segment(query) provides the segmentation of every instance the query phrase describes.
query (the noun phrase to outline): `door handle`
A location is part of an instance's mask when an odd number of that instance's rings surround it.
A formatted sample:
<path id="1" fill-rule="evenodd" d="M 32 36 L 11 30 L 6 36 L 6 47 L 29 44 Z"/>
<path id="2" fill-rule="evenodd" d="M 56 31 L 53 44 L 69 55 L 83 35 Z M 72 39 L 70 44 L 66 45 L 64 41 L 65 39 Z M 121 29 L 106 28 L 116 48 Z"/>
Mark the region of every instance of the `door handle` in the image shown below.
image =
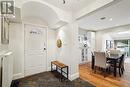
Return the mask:
<path id="1" fill-rule="evenodd" d="M 43 49 L 46 50 L 46 48 Z"/>

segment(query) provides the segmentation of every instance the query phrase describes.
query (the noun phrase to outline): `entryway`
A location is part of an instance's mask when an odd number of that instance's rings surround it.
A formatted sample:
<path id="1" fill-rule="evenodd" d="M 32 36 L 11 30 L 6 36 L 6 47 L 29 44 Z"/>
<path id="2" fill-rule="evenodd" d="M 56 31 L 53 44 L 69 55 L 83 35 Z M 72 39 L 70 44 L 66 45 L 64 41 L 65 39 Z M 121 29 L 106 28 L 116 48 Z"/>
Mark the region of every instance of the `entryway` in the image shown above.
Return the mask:
<path id="1" fill-rule="evenodd" d="M 33 25 L 29 24 L 25 24 L 24 27 L 25 36 L 24 34 L 25 40 L 24 38 L 25 42 L 25 61 L 24 68 L 25 76 L 31 75 L 46 71 L 47 69 L 45 68 L 47 68 L 46 64 L 47 66 L 46 51 L 46 28 Z"/>

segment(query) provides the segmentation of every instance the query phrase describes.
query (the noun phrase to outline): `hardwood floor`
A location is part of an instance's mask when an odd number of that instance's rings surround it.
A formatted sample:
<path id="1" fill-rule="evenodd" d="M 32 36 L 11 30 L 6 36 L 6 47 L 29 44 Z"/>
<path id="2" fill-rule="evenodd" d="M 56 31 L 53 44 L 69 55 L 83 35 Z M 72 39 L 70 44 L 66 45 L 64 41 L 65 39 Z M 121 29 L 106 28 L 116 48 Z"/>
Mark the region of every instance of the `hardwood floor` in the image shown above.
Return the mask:
<path id="1" fill-rule="evenodd" d="M 130 63 L 125 63 L 125 70 L 123 76 L 122 74 L 122 78 L 121 76 L 120 78 L 118 73 L 116 78 L 115 76 L 114 78 L 113 73 L 109 74 L 108 73 L 104 79 L 104 77 L 101 71 L 100 73 L 99 71 L 95 74 L 91 69 L 90 63 L 87 64 L 79 65 L 80 78 L 82 78 L 82 79 L 87 81 L 96 86 L 97 87 L 130 87 Z"/>

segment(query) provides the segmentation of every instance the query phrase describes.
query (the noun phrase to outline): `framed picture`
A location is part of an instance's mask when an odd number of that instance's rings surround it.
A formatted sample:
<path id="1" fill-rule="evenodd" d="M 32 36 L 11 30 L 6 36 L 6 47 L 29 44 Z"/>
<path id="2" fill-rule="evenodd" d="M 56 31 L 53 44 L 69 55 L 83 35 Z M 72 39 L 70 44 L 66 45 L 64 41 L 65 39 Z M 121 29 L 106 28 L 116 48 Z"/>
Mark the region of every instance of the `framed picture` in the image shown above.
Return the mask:
<path id="1" fill-rule="evenodd" d="M 106 49 L 108 49 L 113 48 L 114 42 L 110 40 L 106 40 Z"/>
<path id="2" fill-rule="evenodd" d="M 3 17 L 1 19 L 1 43 L 4 44 L 9 44 L 9 22 L 7 18 Z"/>
<path id="3" fill-rule="evenodd" d="M 111 41 L 110 40 L 106 40 L 106 49 L 109 49 L 111 44 Z"/>

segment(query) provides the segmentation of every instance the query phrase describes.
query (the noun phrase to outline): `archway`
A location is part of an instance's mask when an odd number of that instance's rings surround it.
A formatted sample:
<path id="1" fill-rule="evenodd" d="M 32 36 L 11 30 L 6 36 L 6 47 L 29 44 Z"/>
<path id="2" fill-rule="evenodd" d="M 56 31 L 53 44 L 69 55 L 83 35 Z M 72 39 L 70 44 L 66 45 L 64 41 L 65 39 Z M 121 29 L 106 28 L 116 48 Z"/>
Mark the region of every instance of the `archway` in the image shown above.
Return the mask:
<path id="1" fill-rule="evenodd" d="M 22 17 L 23 19 L 30 18 L 34 19 L 35 18 L 42 20 L 40 21 L 44 21 L 48 24 L 49 25 L 47 26 L 52 25 L 58 22 L 59 20 L 59 19 L 55 11 L 49 7 L 41 3 L 33 1 L 31 1 L 24 3 L 22 6 Z"/>

